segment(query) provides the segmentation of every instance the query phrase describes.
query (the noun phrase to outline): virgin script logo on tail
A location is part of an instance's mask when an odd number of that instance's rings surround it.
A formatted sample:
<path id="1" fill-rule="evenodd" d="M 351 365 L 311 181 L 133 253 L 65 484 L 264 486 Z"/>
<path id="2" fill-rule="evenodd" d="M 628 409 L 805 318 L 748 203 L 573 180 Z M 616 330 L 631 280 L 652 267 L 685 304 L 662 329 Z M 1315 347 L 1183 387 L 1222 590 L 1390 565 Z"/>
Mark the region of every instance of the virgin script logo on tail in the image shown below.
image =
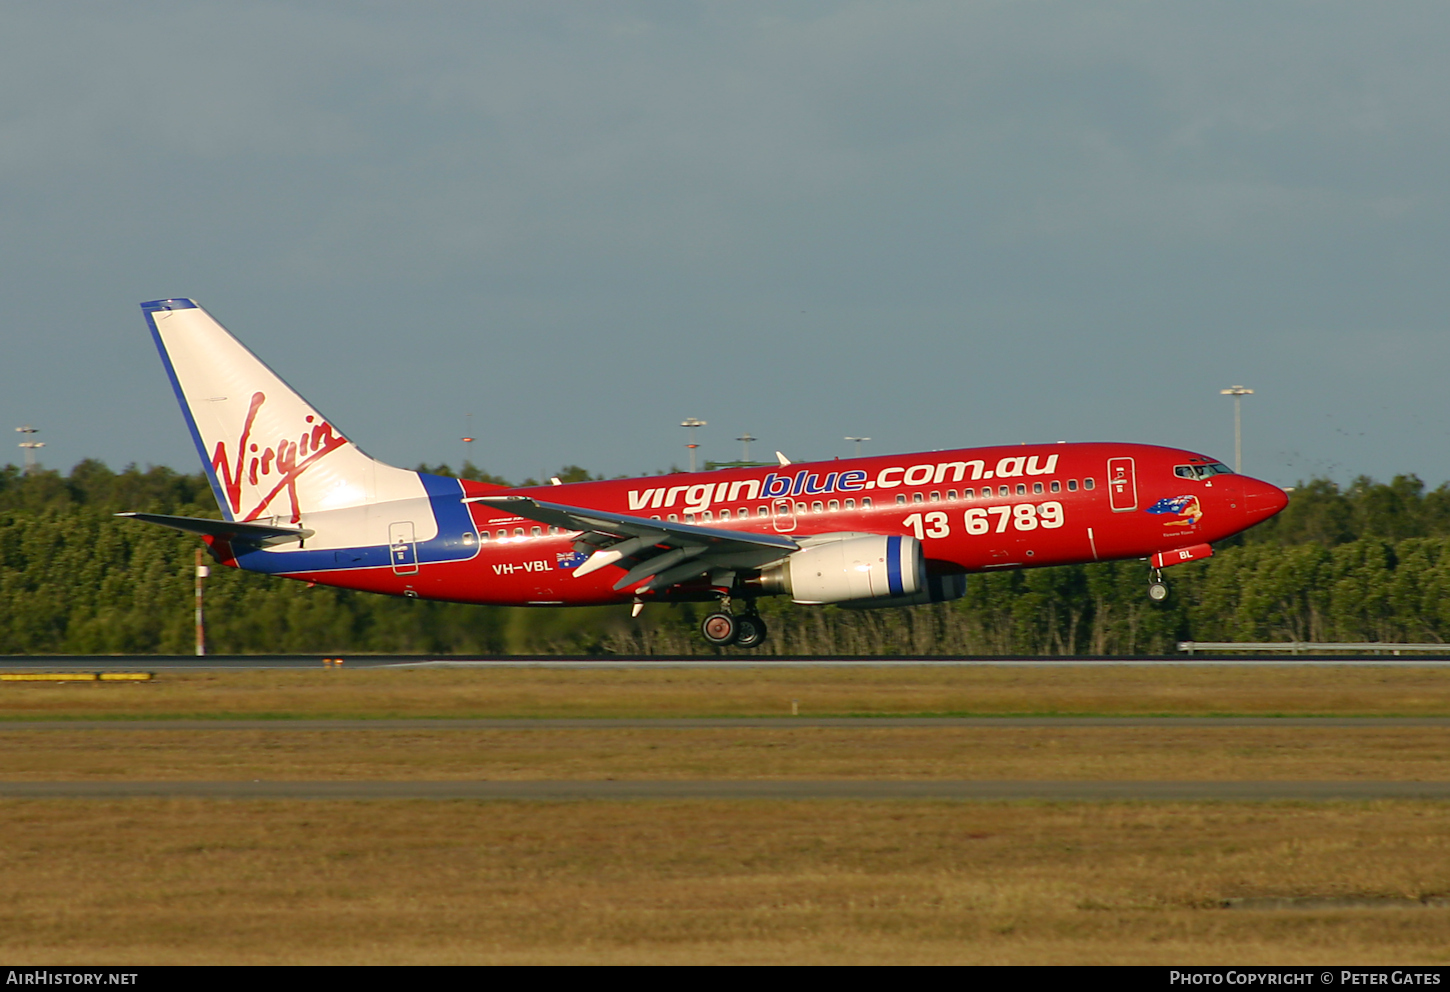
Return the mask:
<path id="1" fill-rule="evenodd" d="M 258 518 L 285 488 L 291 503 L 291 523 L 300 523 L 300 511 L 295 484 L 299 476 L 328 453 L 347 444 L 347 439 L 334 433 L 331 425 L 324 421 L 303 428 L 297 442 L 284 437 L 266 448 L 251 439 L 253 424 L 267 397 L 259 390 L 251 398 L 249 409 L 236 445 L 234 459 L 229 455 L 225 441 L 217 441 L 211 461 L 213 471 L 219 473 L 225 495 L 234 517 L 246 522 Z M 251 487 L 262 489 L 271 486 L 256 504 L 242 515 L 243 481 Z M 305 419 L 310 425 L 316 418 L 309 414 Z"/>

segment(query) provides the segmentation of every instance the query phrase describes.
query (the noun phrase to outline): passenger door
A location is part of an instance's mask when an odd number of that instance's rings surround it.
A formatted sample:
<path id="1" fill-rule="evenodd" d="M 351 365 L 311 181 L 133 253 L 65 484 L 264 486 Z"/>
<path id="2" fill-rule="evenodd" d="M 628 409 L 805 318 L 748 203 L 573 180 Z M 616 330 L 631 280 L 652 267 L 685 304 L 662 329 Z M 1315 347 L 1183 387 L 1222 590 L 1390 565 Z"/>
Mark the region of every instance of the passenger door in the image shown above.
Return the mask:
<path id="1" fill-rule="evenodd" d="M 391 563 L 395 574 L 402 575 L 413 574 L 418 572 L 414 525 L 411 521 L 391 523 L 389 529 L 389 542 Z"/>
<path id="2" fill-rule="evenodd" d="M 1113 512 L 1124 512 L 1136 510 L 1138 505 L 1134 464 L 1134 459 L 1130 457 L 1110 458 L 1107 463 L 1110 506 Z"/>

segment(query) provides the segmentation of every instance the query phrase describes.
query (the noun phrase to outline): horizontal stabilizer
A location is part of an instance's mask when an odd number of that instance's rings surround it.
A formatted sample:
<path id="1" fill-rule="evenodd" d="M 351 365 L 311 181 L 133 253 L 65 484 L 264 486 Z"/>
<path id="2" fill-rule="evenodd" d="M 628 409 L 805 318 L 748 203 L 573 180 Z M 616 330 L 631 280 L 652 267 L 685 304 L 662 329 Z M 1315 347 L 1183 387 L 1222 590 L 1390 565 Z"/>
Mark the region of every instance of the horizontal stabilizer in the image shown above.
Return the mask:
<path id="1" fill-rule="evenodd" d="M 314 531 L 306 528 L 282 526 L 252 522 L 243 522 L 136 512 L 123 512 L 115 515 L 153 523 L 196 534 L 255 543 L 271 542 L 288 539 L 301 541 L 313 535 Z"/>

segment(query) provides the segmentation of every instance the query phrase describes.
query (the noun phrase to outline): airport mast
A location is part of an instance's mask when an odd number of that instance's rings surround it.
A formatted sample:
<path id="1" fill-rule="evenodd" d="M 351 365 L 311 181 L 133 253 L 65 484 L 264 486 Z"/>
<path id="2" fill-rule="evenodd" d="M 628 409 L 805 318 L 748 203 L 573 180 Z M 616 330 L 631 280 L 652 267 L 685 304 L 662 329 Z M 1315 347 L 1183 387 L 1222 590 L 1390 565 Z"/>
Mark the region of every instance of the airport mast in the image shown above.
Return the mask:
<path id="1" fill-rule="evenodd" d="M 1252 395 L 1254 391 L 1241 385 L 1236 385 L 1220 391 L 1222 395 L 1232 395 L 1234 399 L 1235 466 L 1235 473 L 1242 474 L 1241 443 L 1241 400 L 1244 395 Z"/>
<path id="2" fill-rule="evenodd" d="M 749 444 L 754 441 L 759 440 L 747 431 L 744 435 L 736 438 L 736 440 L 742 442 L 742 464 L 749 463 Z"/>
<path id="3" fill-rule="evenodd" d="M 27 439 L 19 443 L 19 447 L 24 450 L 24 472 L 28 475 L 36 468 L 36 451 L 45 446 L 45 442 L 36 442 L 30 438 L 40 430 L 28 424 L 23 427 L 16 428 L 16 431 L 26 435 Z"/>
<path id="4" fill-rule="evenodd" d="M 695 428 L 708 425 L 706 421 L 693 417 L 688 417 L 679 425 L 689 430 L 689 442 L 687 446 L 690 451 L 690 466 L 689 471 L 692 473 L 696 472 L 696 453 L 699 446 L 695 441 Z"/>

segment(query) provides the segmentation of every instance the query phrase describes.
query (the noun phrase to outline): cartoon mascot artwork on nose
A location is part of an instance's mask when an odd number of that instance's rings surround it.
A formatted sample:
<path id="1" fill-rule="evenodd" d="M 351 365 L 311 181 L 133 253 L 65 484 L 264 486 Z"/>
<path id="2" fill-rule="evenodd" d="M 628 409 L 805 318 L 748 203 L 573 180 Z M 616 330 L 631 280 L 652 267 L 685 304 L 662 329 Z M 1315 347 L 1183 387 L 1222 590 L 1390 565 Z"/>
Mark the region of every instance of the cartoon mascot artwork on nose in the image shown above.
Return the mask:
<path id="1" fill-rule="evenodd" d="M 1146 509 L 1148 513 L 1160 515 L 1175 515 L 1185 518 L 1180 520 L 1164 521 L 1164 526 L 1182 526 L 1189 527 L 1197 525 L 1204 514 L 1196 495 L 1182 495 L 1174 497 L 1164 497 Z"/>

